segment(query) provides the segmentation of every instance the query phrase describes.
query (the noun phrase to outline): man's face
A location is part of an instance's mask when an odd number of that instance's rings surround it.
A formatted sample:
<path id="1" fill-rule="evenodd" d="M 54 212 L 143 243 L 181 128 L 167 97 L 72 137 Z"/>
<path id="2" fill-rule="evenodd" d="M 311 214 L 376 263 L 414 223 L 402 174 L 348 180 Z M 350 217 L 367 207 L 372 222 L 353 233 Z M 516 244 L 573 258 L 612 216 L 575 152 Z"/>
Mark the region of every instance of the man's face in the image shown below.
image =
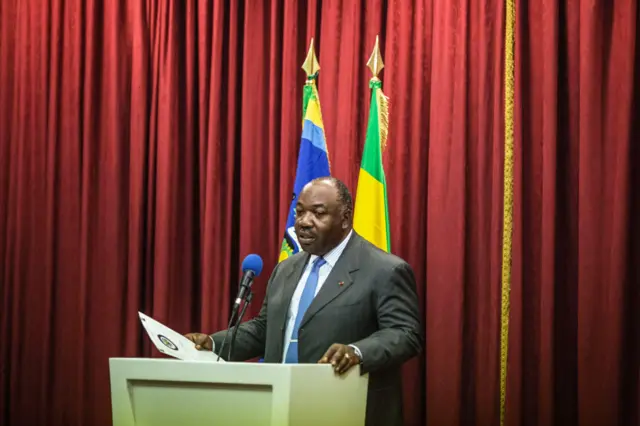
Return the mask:
<path id="1" fill-rule="evenodd" d="M 319 181 L 305 186 L 298 199 L 296 209 L 295 231 L 299 242 L 303 250 L 314 255 L 323 256 L 340 243 L 350 228 L 350 212 L 346 211 L 339 201 L 338 192 L 335 186 L 330 182 Z"/>

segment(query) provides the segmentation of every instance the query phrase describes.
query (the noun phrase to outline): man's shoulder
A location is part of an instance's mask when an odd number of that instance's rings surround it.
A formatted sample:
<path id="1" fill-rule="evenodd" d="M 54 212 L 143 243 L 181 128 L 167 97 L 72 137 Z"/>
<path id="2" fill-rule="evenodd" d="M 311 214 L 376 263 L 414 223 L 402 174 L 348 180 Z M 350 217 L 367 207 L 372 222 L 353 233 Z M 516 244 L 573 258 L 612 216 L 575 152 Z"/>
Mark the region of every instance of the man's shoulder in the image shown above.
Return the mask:
<path id="1" fill-rule="evenodd" d="M 409 264 L 403 259 L 391 253 L 389 253 L 383 250 L 361 237 L 362 241 L 360 248 L 361 254 L 361 262 L 365 263 L 370 267 L 380 270 L 388 270 L 403 266 L 410 268 Z"/>
<path id="2" fill-rule="evenodd" d="M 300 262 L 304 261 L 304 258 L 308 255 L 305 251 L 301 251 L 294 254 L 281 261 L 276 265 L 276 269 L 280 271 L 285 271 L 289 270 L 294 267 Z"/>

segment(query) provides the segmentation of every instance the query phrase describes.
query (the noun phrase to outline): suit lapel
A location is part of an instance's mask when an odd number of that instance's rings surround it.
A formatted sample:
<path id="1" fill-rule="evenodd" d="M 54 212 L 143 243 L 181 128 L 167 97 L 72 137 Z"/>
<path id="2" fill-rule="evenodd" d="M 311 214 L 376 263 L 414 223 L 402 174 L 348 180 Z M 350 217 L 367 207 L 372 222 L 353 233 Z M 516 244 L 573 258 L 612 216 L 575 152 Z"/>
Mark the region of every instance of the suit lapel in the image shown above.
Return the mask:
<path id="1" fill-rule="evenodd" d="M 354 232 L 351 238 L 339 259 L 310 305 L 303 318 L 299 326 L 302 327 L 319 311 L 330 302 L 351 286 L 353 282 L 352 275 L 359 267 L 358 256 L 358 249 L 360 245 L 360 237 Z"/>
<path id="2" fill-rule="evenodd" d="M 310 255 L 304 251 L 292 264 L 288 271 L 286 271 L 285 276 L 285 287 L 284 292 L 285 299 L 289 299 L 291 298 L 302 275 L 307 264 Z"/>

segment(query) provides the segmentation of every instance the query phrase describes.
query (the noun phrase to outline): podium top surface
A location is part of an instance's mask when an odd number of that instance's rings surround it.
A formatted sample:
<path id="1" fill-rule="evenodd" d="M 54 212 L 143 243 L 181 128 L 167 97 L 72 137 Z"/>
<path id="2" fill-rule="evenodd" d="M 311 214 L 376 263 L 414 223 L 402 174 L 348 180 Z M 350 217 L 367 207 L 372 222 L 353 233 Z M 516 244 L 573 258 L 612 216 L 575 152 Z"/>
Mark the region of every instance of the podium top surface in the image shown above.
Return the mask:
<path id="1" fill-rule="evenodd" d="M 231 362 L 220 363 L 216 362 L 153 358 L 109 358 L 111 374 L 123 379 L 144 380 L 173 380 L 207 382 L 214 380 L 231 383 L 239 383 L 272 384 L 276 382 L 295 380 L 329 381 L 338 383 L 346 380 L 363 379 L 368 382 L 368 375 L 360 376 L 360 368 L 354 368 L 345 374 L 338 376 L 334 373 L 331 364 L 291 364 L 269 363 Z"/>

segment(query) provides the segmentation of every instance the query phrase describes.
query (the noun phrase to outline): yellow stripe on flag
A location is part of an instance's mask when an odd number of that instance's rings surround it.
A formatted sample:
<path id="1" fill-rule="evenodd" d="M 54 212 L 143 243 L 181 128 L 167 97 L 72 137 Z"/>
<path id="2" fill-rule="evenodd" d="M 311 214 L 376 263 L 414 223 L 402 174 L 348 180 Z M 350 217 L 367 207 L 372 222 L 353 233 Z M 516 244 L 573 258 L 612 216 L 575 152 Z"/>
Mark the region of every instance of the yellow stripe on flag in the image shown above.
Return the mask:
<path id="1" fill-rule="evenodd" d="M 384 201 L 385 197 L 384 189 L 383 185 L 365 170 L 360 169 L 356 202 L 354 217 L 354 229 L 361 236 L 381 249 L 387 251 L 388 243 L 387 239 L 386 220 L 386 213 Z"/>
<path id="2" fill-rule="evenodd" d="M 306 115 L 305 119 L 310 121 L 319 128 L 324 129 L 322 117 L 319 103 L 316 98 L 311 100 L 307 106 Z"/>

